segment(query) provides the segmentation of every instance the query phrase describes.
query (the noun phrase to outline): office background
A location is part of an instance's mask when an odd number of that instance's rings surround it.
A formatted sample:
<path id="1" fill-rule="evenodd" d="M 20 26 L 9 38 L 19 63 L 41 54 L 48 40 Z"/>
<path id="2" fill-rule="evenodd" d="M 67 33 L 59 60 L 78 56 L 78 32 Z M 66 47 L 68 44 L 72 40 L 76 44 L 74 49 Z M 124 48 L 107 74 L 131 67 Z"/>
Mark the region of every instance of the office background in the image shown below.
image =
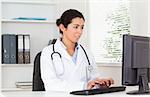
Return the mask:
<path id="1" fill-rule="evenodd" d="M 54 10 L 57 12 L 51 12 L 56 15 L 51 19 L 56 20 L 54 19 L 59 18 L 63 11 L 67 9 L 73 8 L 77 9 L 83 13 L 86 19 L 85 27 L 84 32 L 80 41 L 81 43 L 89 48 L 96 57 L 97 53 L 95 49 L 97 45 L 95 38 L 97 36 L 101 36 L 102 30 L 103 25 L 100 25 L 100 20 L 102 20 L 98 17 L 101 16 L 101 12 L 93 11 L 96 10 L 103 10 L 101 9 L 97 9 L 100 7 L 91 7 L 94 6 L 101 5 L 102 3 L 109 4 L 122 1 L 123 2 L 127 0 L 74 0 L 41 0 L 43 1 L 37 0 L 31 0 L 33 1 L 29 2 L 22 3 L 22 6 L 26 6 L 24 5 L 28 4 L 30 5 L 30 7 L 35 6 L 34 2 L 36 1 L 43 2 L 55 2 L 53 11 Z M 15 88 L 15 82 L 20 81 L 32 81 L 33 67 L 33 61 L 36 54 L 39 51 L 46 45 L 48 41 L 47 40 L 43 40 L 42 42 L 46 42 L 40 46 L 42 47 L 36 48 L 35 47 L 39 44 L 35 42 L 41 42 L 38 40 L 34 40 L 30 39 L 37 45 L 33 45 L 36 46 L 34 47 L 31 44 L 31 48 L 33 48 L 33 50 L 31 50 L 31 64 L 8 64 L 6 65 L 0 64 L 0 80 L 1 84 L 0 83 L 1 90 L 5 91 L 12 90 L 20 90 Z M 130 21 L 131 26 L 130 31 L 131 34 L 142 35 L 150 36 L 150 30 L 149 32 L 150 23 L 150 19 L 148 18 L 150 15 L 150 7 L 147 5 L 150 5 L 150 1 L 148 0 L 132 0 L 129 4 L 130 10 L 129 8 L 130 17 L 131 23 Z M 113 77 L 115 80 L 115 85 L 121 85 L 121 63 L 119 62 L 101 62 L 97 62 L 99 68 L 99 72 L 102 77 Z M 5 13 L 4 13 L 7 8 L 9 4 L 19 4 L 16 2 L 21 1 L 27 1 L 25 0 L 16 0 L 13 2 L 9 2 L 12 0 L 1 0 L 0 3 L 0 11 L 1 9 L 0 18 L 1 16 L 0 30 L 2 35 L 5 31 L 10 31 L 11 33 L 12 27 L 8 27 L 12 24 L 17 25 L 17 21 L 15 22 L 7 20 L 3 20 L 5 14 L 7 17 L 7 12 Z M 46 33 L 46 38 L 50 37 L 53 38 L 58 37 L 59 33 L 52 34 L 47 30 L 51 30 L 53 32 L 58 32 L 53 20 L 52 25 L 49 22 L 44 24 L 39 22 L 35 25 L 39 27 L 39 25 L 44 25 L 45 27 L 40 28 L 38 33 L 41 33 L 45 31 L 48 35 Z M 14 29 L 26 29 L 21 26 L 25 25 L 28 27 L 31 25 L 34 25 L 34 22 L 29 22 L 29 26 L 28 23 L 20 22 L 19 23 L 21 28 L 17 28 L 17 26 L 13 26 L 14 28 L 13 31 L 18 31 Z M 41 34 L 31 34 L 31 36 L 37 36 L 39 39 L 41 36 Z M 30 32 L 33 31 L 34 33 L 34 29 L 29 29 L 31 30 L 25 30 Z M 47 6 L 46 4 L 41 3 L 41 5 Z M 12 12 L 18 15 L 17 11 Z M 49 29 L 49 27 L 53 27 L 55 29 Z M 45 13 L 49 13 L 47 9 Z M 46 15 L 51 17 L 51 14 Z M 1 64 L 1 55 L 0 57 L 0 62 Z M 18 12 L 22 10 L 18 9 Z M 41 29 L 47 29 L 42 31 Z M 1 40 L 0 38 L 0 42 L 1 44 Z M 42 10 L 38 10 L 41 11 L 42 13 Z M 21 32 L 16 32 L 19 33 Z M 0 52 L 1 54 L 1 49 Z"/>

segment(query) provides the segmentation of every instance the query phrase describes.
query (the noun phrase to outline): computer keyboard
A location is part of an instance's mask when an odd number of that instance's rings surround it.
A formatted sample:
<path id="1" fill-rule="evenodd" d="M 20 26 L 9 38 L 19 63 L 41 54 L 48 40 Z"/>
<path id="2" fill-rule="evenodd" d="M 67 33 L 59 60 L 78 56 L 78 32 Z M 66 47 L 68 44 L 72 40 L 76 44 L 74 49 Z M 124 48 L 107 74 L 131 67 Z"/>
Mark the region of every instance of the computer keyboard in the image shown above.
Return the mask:
<path id="1" fill-rule="evenodd" d="M 70 92 L 70 94 L 79 95 L 93 95 L 97 94 L 110 93 L 114 92 L 125 91 L 125 88 L 127 87 L 123 86 L 115 86 L 111 87 L 102 87 L 97 89 L 85 90 L 74 91 Z"/>

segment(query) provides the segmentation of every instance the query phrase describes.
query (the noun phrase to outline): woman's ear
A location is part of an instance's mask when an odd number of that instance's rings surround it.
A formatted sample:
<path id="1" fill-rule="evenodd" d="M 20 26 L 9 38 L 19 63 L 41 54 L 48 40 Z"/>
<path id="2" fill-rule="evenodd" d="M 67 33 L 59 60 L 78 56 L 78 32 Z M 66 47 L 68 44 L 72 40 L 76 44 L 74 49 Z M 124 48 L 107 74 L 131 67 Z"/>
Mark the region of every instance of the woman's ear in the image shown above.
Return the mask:
<path id="1" fill-rule="evenodd" d="M 66 29 L 63 24 L 61 24 L 60 23 L 59 28 L 63 33 Z"/>

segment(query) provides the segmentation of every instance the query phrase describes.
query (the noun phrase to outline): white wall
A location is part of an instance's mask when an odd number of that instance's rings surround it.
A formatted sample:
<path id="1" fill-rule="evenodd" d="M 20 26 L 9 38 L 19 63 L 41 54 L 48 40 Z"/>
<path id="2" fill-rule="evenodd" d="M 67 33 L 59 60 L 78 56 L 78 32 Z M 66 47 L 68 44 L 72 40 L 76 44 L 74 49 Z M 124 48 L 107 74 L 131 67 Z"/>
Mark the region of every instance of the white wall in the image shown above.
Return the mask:
<path id="1" fill-rule="evenodd" d="M 16 66 L 18 65 L 14 66 L 10 67 L 12 66 L 6 67 L 8 66 L 3 66 L 3 68 L 2 75 L 3 73 L 2 78 L 2 88 L 6 89 L 10 88 L 14 88 L 17 86 L 13 83 L 21 81 L 31 81 L 32 79 L 33 72 L 33 68 L 31 66 L 27 66 L 25 63 L 25 65 L 21 64 L 22 65 L 24 66 L 18 66 L 20 65 Z"/>
<path id="2" fill-rule="evenodd" d="M 148 37 L 148 28 L 150 28 L 150 26 L 148 26 L 148 1 L 150 0 L 130 0 L 130 7 L 131 21 L 131 34 L 144 36 L 147 35 Z"/>
<path id="3" fill-rule="evenodd" d="M 104 66 L 104 64 L 100 64 L 98 65 L 103 65 L 98 67 L 100 68 L 99 69 L 100 77 L 105 78 L 109 78 L 110 77 L 114 79 L 114 85 L 119 85 L 123 84 L 121 83 L 122 79 L 122 70 L 121 66 L 117 65 L 112 66 L 112 64 L 107 65 L 109 64 L 105 64 L 107 66 Z"/>

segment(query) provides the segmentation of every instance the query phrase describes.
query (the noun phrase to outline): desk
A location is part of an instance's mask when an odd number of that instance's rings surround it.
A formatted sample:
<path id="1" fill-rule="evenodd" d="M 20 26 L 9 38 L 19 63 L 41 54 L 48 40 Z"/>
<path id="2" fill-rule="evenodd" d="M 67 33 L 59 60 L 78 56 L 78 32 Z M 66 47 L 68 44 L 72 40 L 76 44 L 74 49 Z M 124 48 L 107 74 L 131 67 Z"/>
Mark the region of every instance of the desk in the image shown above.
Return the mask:
<path id="1" fill-rule="evenodd" d="M 31 92 L 27 91 L 29 92 L 7 92 L 1 93 L 6 97 L 85 97 L 83 96 L 71 95 L 71 94 L 64 92 Z M 121 96 L 122 97 L 122 95 L 125 95 L 125 92 L 119 92 L 117 93 L 112 93 L 106 94 L 92 95 L 92 97 L 110 97 L 108 96 L 114 97 L 118 97 L 116 96 L 120 97 L 121 94 Z"/>
<path id="2" fill-rule="evenodd" d="M 82 96 L 72 95 L 67 92 L 59 92 L 55 91 L 47 92 L 36 92 L 28 91 L 24 91 L 14 92 L 16 91 L 8 92 L 2 92 L 2 94 L 6 97 L 137 97 L 137 95 L 127 95 L 126 92 L 131 90 L 133 89 L 126 89 L 126 91 L 121 92 L 117 92 L 104 94 L 100 94 L 88 96 Z M 149 95 L 143 95 L 142 97 L 144 96 L 145 97 L 149 97 Z"/>
<path id="3" fill-rule="evenodd" d="M 62 92 L 6 92 L 2 93 L 4 96 L 5 97 L 90 97 L 90 96 L 83 96 L 72 95 L 68 93 Z M 137 97 L 137 95 L 126 95 L 126 93 L 124 92 L 117 92 L 115 93 L 109 93 L 105 94 L 91 95 L 91 96 L 92 97 Z M 149 97 L 149 95 L 144 95 L 144 97 Z"/>

